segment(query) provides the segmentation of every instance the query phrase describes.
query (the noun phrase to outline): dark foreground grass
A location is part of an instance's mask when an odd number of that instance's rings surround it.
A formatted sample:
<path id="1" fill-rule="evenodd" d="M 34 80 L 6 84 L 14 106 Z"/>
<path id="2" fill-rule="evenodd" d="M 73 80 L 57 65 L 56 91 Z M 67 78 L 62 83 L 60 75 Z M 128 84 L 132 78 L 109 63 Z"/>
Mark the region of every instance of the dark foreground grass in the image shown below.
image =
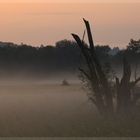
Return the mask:
<path id="1" fill-rule="evenodd" d="M 84 127 L 82 128 L 84 129 L 78 129 L 82 131 L 80 132 L 79 133 L 79 135 L 77 135 L 78 133 L 75 135 L 79 136 L 90 137 L 140 137 L 140 119 L 138 118 L 134 118 L 130 119 L 123 119 L 119 120 L 115 119 L 94 119 L 93 122 L 92 122 Z"/>
<path id="2" fill-rule="evenodd" d="M 22 83 L 16 84 L 5 84 L 0 86 L 0 137 L 140 137 L 140 117 L 137 115 L 128 119 L 108 119 L 110 118 L 103 119 L 99 118 L 101 117 L 92 103 L 87 100 L 87 96 L 85 92 L 81 90 L 80 85 L 61 86 L 56 84 L 48 85 L 40 83 L 35 84 L 31 82 L 30 84 L 25 83 L 21 84 Z"/>

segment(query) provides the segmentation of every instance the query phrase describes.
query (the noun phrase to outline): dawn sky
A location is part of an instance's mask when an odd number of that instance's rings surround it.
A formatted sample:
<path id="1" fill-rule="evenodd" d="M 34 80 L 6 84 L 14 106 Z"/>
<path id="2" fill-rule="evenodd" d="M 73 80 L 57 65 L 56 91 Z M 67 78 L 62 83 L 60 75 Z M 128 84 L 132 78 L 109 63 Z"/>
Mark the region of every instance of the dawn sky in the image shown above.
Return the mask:
<path id="1" fill-rule="evenodd" d="M 55 44 L 56 41 L 64 39 L 72 39 L 70 33 L 78 33 L 81 37 L 85 28 L 82 19 L 83 17 L 90 21 L 92 29 L 94 36 L 95 44 L 100 44 L 109 45 L 113 47 L 117 46 L 124 47 L 126 46 L 131 38 L 138 39 L 140 38 L 140 5 L 139 0 L 136 0 L 134 4 L 134 0 L 124 0 L 123 2 L 118 0 L 117 2 L 113 3 L 108 0 L 103 0 L 95 1 L 91 3 L 87 1 L 87 3 L 83 0 L 75 1 L 78 3 L 65 3 L 59 0 L 52 0 L 50 4 L 50 0 L 42 0 L 42 3 L 34 3 L 39 1 L 38 0 L 30 1 L 32 3 L 27 3 L 22 0 L 15 1 L 11 0 L 5 0 L 6 4 L 1 0 L 0 7 L 0 20 L 1 18 L 0 27 L 1 31 L 0 32 L 0 40 L 3 41 L 14 42 L 19 44 L 21 42 L 37 46 L 41 44 L 47 45 L 51 44 Z"/>
<path id="2" fill-rule="evenodd" d="M 59 3 L 63 2 L 64 3 L 68 3 L 66 2 L 70 3 L 74 3 L 72 2 L 77 3 L 77 2 L 80 3 L 82 2 L 83 3 L 91 2 L 89 3 L 102 3 L 106 2 L 117 3 L 121 3 L 125 2 L 129 3 L 140 2 L 140 0 L 0 0 L 0 2 L 8 3 L 11 2 L 15 2 L 28 3 L 33 2 L 31 3 L 36 3 L 37 2 L 38 3 L 43 2 L 47 3 L 45 2 L 49 3 L 47 2 L 52 3 L 57 3 L 55 2 Z"/>

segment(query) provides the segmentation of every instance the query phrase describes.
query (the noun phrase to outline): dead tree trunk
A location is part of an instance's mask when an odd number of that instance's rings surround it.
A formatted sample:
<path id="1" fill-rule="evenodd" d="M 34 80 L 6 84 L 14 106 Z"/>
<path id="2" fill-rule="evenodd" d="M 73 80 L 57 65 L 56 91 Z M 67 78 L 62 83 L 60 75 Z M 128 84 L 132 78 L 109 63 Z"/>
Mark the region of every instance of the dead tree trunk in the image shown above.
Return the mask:
<path id="1" fill-rule="evenodd" d="M 91 99 L 95 104 L 100 112 L 100 113 L 105 114 L 113 114 L 113 98 L 109 84 L 107 79 L 103 71 L 100 63 L 96 55 L 94 45 L 91 31 L 90 27 L 89 22 L 84 19 L 84 22 L 86 26 L 88 37 L 89 43 L 89 47 L 86 47 L 83 42 L 79 37 L 78 35 L 74 34 L 72 34 L 72 35 L 76 41 L 79 46 L 84 57 L 85 58 L 88 69 L 88 71 L 81 69 L 80 70 L 86 77 L 89 81 L 92 86 L 92 87 L 94 94 L 94 98 L 91 97 Z"/>
<path id="2" fill-rule="evenodd" d="M 75 34 L 72 34 L 73 37 L 76 41 L 79 46 L 84 57 L 86 62 L 87 70 L 79 68 L 79 69 L 83 74 L 86 78 L 90 84 L 92 89 L 93 94 L 90 98 L 92 101 L 96 106 L 101 114 L 105 116 L 112 115 L 115 113 L 122 114 L 122 113 L 126 114 L 132 110 L 131 108 L 135 105 L 137 100 L 134 98 L 131 91 L 140 79 L 140 78 L 139 78 L 132 82 L 130 82 L 131 73 L 131 69 L 129 64 L 128 63 L 124 57 L 123 64 L 123 75 L 121 81 L 116 76 L 116 91 L 117 97 L 116 95 L 115 99 L 117 103 L 117 107 L 115 109 L 113 102 L 113 94 L 111 90 L 111 87 L 99 61 L 97 56 L 95 50 L 94 44 L 90 27 L 89 22 L 84 19 L 84 22 L 86 27 L 88 38 L 89 44 L 88 48 L 84 43 L 83 40 L 81 40 L 79 36 Z"/>
<path id="3" fill-rule="evenodd" d="M 117 95 L 117 111 L 120 115 L 121 114 L 123 113 L 123 114 L 130 111 L 132 99 L 131 101 L 131 81 L 130 83 L 131 71 L 130 66 L 125 59 L 124 57 L 123 64 L 123 76 L 120 82 L 118 78 L 116 78 Z"/>
<path id="4" fill-rule="evenodd" d="M 130 65 L 126 60 L 124 57 L 123 62 L 123 75 L 121 81 L 120 79 L 120 82 L 118 78 L 116 78 L 117 95 L 117 108 L 116 110 L 117 114 L 123 115 L 123 116 L 125 115 L 126 116 L 131 114 L 132 116 L 134 109 L 135 111 L 137 100 L 140 98 L 135 96 L 135 93 L 133 93 L 133 90 L 136 85 L 140 80 L 140 78 L 135 79 L 135 81 L 130 81 L 131 75 L 131 69 Z"/>

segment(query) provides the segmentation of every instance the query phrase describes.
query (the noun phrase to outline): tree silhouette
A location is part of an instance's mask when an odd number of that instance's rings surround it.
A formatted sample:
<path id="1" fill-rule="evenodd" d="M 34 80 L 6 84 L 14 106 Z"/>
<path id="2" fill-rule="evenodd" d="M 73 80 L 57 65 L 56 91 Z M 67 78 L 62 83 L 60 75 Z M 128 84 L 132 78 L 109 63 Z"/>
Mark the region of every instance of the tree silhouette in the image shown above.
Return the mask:
<path id="1" fill-rule="evenodd" d="M 138 99 L 132 91 L 132 90 L 140 80 L 140 78 L 138 78 L 134 81 L 130 81 L 131 73 L 131 68 L 125 57 L 125 56 L 127 52 L 126 50 L 123 57 L 123 74 L 121 80 L 120 80 L 116 76 L 116 81 L 112 87 L 104 71 L 100 61 L 99 61 L 97 53 L 95 52 L 95 48 L 93 40 L 89 22 L 84 19 L 85 26 L 86 26 L 89 44 L 89 46 L 85 46 L 83 42 L 78 35 L 74 34 L 72 34 L 73 38 L 75 39 L 81 50 L 82 54 L 85 59 L 86 64 L 86 68 L 79 68 L 79 69 L 83 74 L 91 87 L 92 93 L 90 97 L 89 97 L 96 106 L 101 114 L 102 115 L 106 117 L 112 116 L 116 116 L 120 115 L 127 116 L 131 113 L 133 114 L 134 109 L 136 108 L 136 104 Z M 113 96 L 113 91 L 115 91 L 115 96 Z M 114 103 L 114 101 L 116 103 L 116 107 Z M 114 89 L 112 92 L 112 88 Z"/>

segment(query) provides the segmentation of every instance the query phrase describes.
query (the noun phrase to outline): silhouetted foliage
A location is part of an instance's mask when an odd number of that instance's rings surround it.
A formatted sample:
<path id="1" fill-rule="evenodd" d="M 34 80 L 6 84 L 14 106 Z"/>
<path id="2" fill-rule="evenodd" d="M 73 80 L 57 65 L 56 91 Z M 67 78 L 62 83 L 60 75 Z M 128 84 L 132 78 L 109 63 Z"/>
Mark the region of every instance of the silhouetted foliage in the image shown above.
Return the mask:
<path id="1" fill-rule="evenodd" d="M 7 76 L 7 78 L 10 74 L 12 76 L 25 73 L 25 75 L 32 75 L 36 76 L 38 75 L 45 74 L 47 78 L 50 73 L 55 73 L 59 72 L 64 71 L 71 73 L 76 73 L 77 71 L 77 67 L 86 65 L 81 60 L 82 54 L 81 56 L 80 48 L 77 47 L 77 43 L 75 41 L 67 40 L 65 40 L 67 39 L 56 42 L 55 46 L 47 45 L 42 45 L 39 47 L 34 47 L 30 45 L 23 44 L 23 43 L 19 45 L 12 43 L 4 42 L 0 42 L 0 76 Z M 121 67 L 124 50 L 120 50 L 117 48 L 112 48 L 106 45 L 100 46 L 102 45 L 98 45 L 96 46 L 95 47 L 95 51 L 102 65 L 105 65 L 109 62 L 113 69 L 117 67 L 118 69 Z M 136 66 L 136 62 L 139 63 L 140 59 L 140 53 L 135 51 L 131 48 L 138 48 L 138 43 L 134 43 L 139 41 L 137 41 L 131 40 L 127 48 L 128 54 L 127 52 L 128 57 L 133 65 Z M 87 46 L 88 46 L 85 42 L 83 43 Z M 135 44 L 137 45 L 132 45 Z"/>
<path id="2" fill-rule="evenodd" d="M 32 74 L 37 72 L 41 73 L 45 73 L 63 71 L 76 72 L 77 70 L 77 66 L 79 66 L 80 62 L 81 55 L 78 47 L 77 46 L 76 42 L 68 40 L 61 40 L 63 41 L 58 41 L 55 46 L 45 45 L 47 46 L 42 45 L 39 47 L 34 47 L 29 45 L 23 44 L 23 43 L 19 45 L 12 43 L 0 42 L 0 75 L 3 75 L 4 72 L 6 75 L 11 73 L 11 75 L 15 72 L 16 74 L 23 71 L 24 72 L 28 73 L 32 72 Z M 104 56 L 103 50 L 102 53 L 101 57 Z M 103 47 L 100 47 L 101 51 L 102 50 L 101 48 Z"/>
<path id="3" fill-rule="evenodd" d="M 140 53 L 140 40 L 136 41 L 136 40 L 131 39 L 129 45 L 127 46 L 127 50 L 132 52 L 135 53 Z"/>
<path id="4" fill-rule="evenodd" d="M 136 53 L 140 53 L 138 52 L 139 48 L 139 42 L 132 40 L 131 41 L 127 50 L 123 51 L 123 54 L 119 53 L 123 56 L 122 63 L 123 61 L 123 69 L 122 78 L 120 79 L 116 76 L 113 78 L 117 81 L 113 82 L 111 82 L 110 83 L 108 74 L 110 71 L 110 64 L 106 63 L 105 67 L 106 67 L 105 71 L 104 68 L 101 62 L 101 59 L 105 59 L 109 54 L 108 51 L 109 53 L 110 48 L 105 46 L 101 48 L 99 47 L 95 47 L 94 44 L 91 31 L 89 22 L 84 19 L 85 26 L 86 26 L 89 44 L 89 46 L 85 46 L 83 42 L 78 35 L 74 34 L 72 34 L 73 37 L 76 41 L 78 45 L 85 60 L 85 63 L 86 67 L 82 68 L 80 67 L 79 69 L 87 83 L 88 86 L 89 84 L 89 89 L 91 90 L 91 94 L 89 95 L 89 99 L 94 103 L 101 115 L 108 118 L 109 117 L 114 117 L 118 116 L 124 117 L 133 116 L 137 115 L 135 114 L 140 112 L 140 110 L 137 110 L 137 104 L 140 97 L 140 96 L 135 96 L 138 94 L 136 94 L 133 89 L 137 86 L 135 85 L 140 81 L 140 77 L 136 78 L 133 82 L 131 79 L 131 69 L 130 65 L 126 59 L 127 56 L 129 52 L 133 51 Z M 97 50 L 101 50 L 99 52 L 99 54 Z"/>

